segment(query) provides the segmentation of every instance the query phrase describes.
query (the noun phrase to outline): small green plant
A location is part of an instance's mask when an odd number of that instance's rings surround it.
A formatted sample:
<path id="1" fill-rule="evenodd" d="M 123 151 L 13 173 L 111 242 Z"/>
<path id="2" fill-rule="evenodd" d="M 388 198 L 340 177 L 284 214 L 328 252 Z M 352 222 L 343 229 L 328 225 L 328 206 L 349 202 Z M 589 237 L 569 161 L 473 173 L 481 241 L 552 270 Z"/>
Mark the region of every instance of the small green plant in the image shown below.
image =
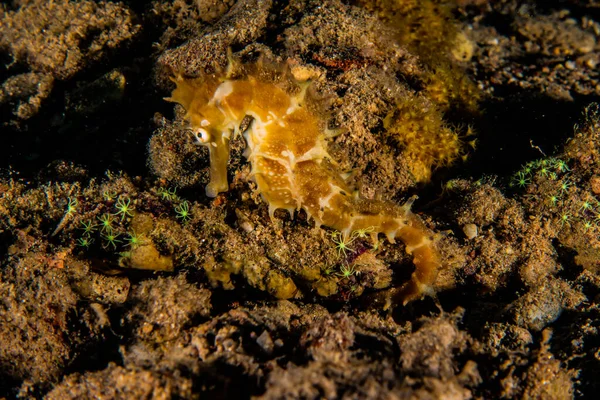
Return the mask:
<path id="1" fill-rule="evenodd" d="M 114 215 L 117 216 L 121 215 L 121 221 L 123 221 L 126 216 L 133 217 L 132 211 L 133 209 L 130 204 L 131 200 L 128 198 L 124 199 L 120 198 L 115 205 L 116 210 L 118 211 Z"/>
<path id="2" fill-rule="evenodd" d="M 75 198 L 68 197 L 68 203 L 67 207 L 66 214 L 69 215 L 75 212 L 78 205 L 78 200 Z"/>
<path id="3" fill-rule="evenodd" d="M 354 275 L 356 272 L 355 268 L 352 266 L 346 265 L 342 265 L 340 268 L 340 272 L 337 274 L 343 279 L 347 279 Z"/>
<path id="4" fill-rule="evenodd" d="M 117 238 L 121 235 L 119 234 L 111 231 L 104 234 L 101 237 L 104 239 L 105 243 L 103 243 L 103 246 L 106 250 L 109 246 L 113 246 L 113 250 L 116 250 L 116 244 L 121 242 L 122 241 Z"/>
<path id="5" fill-rule="evenodd" d="M 528 162 L 530 163 L 526 163 L 521 169 L 521 173 L 522 172 L 526 175 L 531 175 L 534 169 L 535 167 L 536 169 L 536 163 L 534 162 Z"/>
<path id="6" fill-rule="evenodd" d="M 352 236 L 346 237 L 341 232 L 335 231 L 331 233 L 332 240 L 336 246 L 339 258 L 343 254 L 345 258 L 349 252 L 355 251 L 349 245 L 356 239 Z"/>
<path id="7" fill-rule="evenodd" d="M 550 158 L 542 158 L 544 159 L 540 159 L 530 162 L 530 163 L 534 169 L 540 169 L 544 167 L 550 167 L 552 164 L 552 159 Z"/>
<path id="8" fill-rule="evenodd" d="M 540 167 L 538 171 L 541 176 L 546 177 L 550 177 L 550 176 L 552 172 L 550 168 L 548 166 L 544 165 Z"/>
<path id="9" fill-rule="evenodd" d="M 548 202 L 549 202 L 551 206 L 556 206 L 560 200 L 560 196 L 555 194 L 552 194 L 548 196 Z"/>
<path id="10" fill-rule="evenodd" d="M 370 234 L 374 231 L 375 227 L 371 226 L 370 227 L 353 231 L 351 235 L 352 238 L 361 238 L 365 239 L 369 237 L 369 233 Z"/>
<path id="11" fill-rule="evenodd" d="M 112 225 L 114 220 L 111 214 L 105 213 L 98 218 L 100 222 L 101 230 L 101 232 L 110 232 L 114 229 Z"/>
<path id="12" fill-rule="evenodd" d="M 94 231 L 96 227 L 96 226 L 91 220 L 89 221 L 82 221 L 81 224 L 81 228 L 80 228 L 83 232 L 84 235 L 90 236 Z"/>
<path id="13" fill-rule="evenodd" d="M 561 213 L 560 217 L 559 217 L 561 225 L 562 226 L 567 225 L 565 226 L 570 226 L 570 223 L 572 219 L 572 217 L 571 213 L 564 211 L 566 212 Z"/>
<path id="14" fill-rule="evenodd" d="M 585 212 L 593 210 L 593 206 L 590 201 L 586 200 L 584 200 L 581 204 L 579 211 L 585 213 Z"/>
<path id="15" fill-rule="evenodd" d="M 178 195 L 176 193 L 176 188 L 172 188 L 166 189 L 162 187 L 161 186 L 158 190 L 158 194 L 161 195 L 162 200 L 175 201 L 178 199 Z"/>
<path id="16" fill-rule="evenodd" d="M 595 227 L 595 225 L 592 221 L 588 220 L 585 220 L 583 223 L 583 227 L 586 232 L 587 232 L 591 229 Z"/>
<path id="17" fill-rule="evenodd" d="M 183 223 L 184 223 L 188 222 L 191 218 L 191 216 L 189 210 L 189 203 L 186 201 L 184 201 L 174 208 L 176 213 L 176 218 L 180 219 Z"/>
<path id="18" fill-rule="evenodd" d="M 552 165 L 556 171 L 560 173 L 564 173 L 568 171 L 570 171 L 567 164 L 564 160 L 560 159 L 553 159 Z"/>
<path id="19" fill-rule="evenodd" d="M 446 182 L 442 185 L 443 191 L 453 191 L 456 187 L 456 180 L 450 180 Z"/>
<path id="20" fill-rule="evenodd" d="M 93 239 L 86 236 L 80 237 L 82 238 L 77 239 L 77 246 L 79 246 L 87 249 L 92 244 L 94 240 Z"/>
<path id="21" fill-rule="evenodd" d="M 551 180 L 557 180 L 559 175 L 567 172 L 570 170 L 565 160 L 558 158 L 545 158 L 529 162 L 522 166 L 520 170 L 513 175 L 510 181 L 510 186 L 513 187 L 524 188 L 531 184 L 534 176 L 547 178 Z M 561 182 L 562 191 L 567 191 L 570 184 L 568 178 Z"/>
<path id="22" fill-rule="evenodd" d="M 572 185 L 572 183 L 569 178 L 566 178 L 560 182 L 559 187 L 559 188 L 562 193 L 566 193 Z"/>
<path id="23" fill-rule="evenodd" d="M 322 267 L 321 268 L 321 274 L 324 276 L 330 276 L 334 271 L 334 267 L 331 265 L 326 265 Z"/>
<path id="24" fill-rule="evenodd" d="M 530 178 L 525 172 L 521 171 L 518 171 L 513 177 L 511 181 L 511 186 L 516 186 L 520 188 L 523 188 L 527 186 L 531 183 L 531 179 Z"/>
<path id="25" fill-rule="evenodd" d="M 141 245 L 142 241 L 139 235 L 138 235 L 133 231 L 127 233 L 127 238 L 125 239 L 128 245 L 132 248 L 134 248 Z"/>
<path id="26" fill-rule="evenodd" d="M 113 191 L 105 190 L 103 193 L 103 199 L 106 201 L 112 201 L 117 197 L 117 193 Z"/>

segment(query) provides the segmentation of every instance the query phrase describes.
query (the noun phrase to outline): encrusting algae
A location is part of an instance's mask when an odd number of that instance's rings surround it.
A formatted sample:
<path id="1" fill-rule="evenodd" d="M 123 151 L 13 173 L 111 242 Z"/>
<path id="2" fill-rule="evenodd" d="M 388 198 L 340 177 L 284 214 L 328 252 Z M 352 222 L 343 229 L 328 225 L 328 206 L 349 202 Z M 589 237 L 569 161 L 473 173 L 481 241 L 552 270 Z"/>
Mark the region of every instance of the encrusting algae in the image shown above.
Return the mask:
<path id="1" fill-rule="evenodd" d="M 425 72 L 421 77 L 421 82 L 428 98 L 445 112 L 451 109 L 457 109 L 466 114 L 476 115 L 479 111 L 480 91 L 456 62 L 467 62 L 473 55 L 474 45 L 454 18 L 453 13 L 459 2 L 455 0 L 360 0 L 359 3 L 368 10 L 377 14 L 380 18 L 397 31 L 398 41 L 420 57 L 425 67 Z"/>
<path id="2" fill-rule="evenodd" d="M 232 134 L 243 134 L 247 145 L 244 155 L 251 163 L 251 178 L 256 182 L 259 192 L 268 205 L 271 219 L 277 209 L 285 209 L 293 216 L 294 211 L 303 209 L 318 227 L 323 225 L 339 231 L 346 239 L 355 231 L 368 231 L 375 242 L 379 233 L 383 233 L 392 244 L 397 237 L 406 245 L 407 253 L 412 254 L 415 268 L 410 280 L 400 290 L 399 299 L 405 303 L 430 292 L 441 264 L 429 233 L 417 216 L 410 211 L 411 200 L 402 207 L 390 202 L 361 198 L 355 194 L 336 169 L 336 165 L 328 153 L 326 139 L 334 135 L 326 127 L 326 121 L 319 113 L 307 107 L 309 83 L 296 81 L 287 71 L 286 66 L 267 65 L 262 61 L 242 66 L 232 59 L 227 71 L 188 80 L 179 74 L 173 79 L 177 86 L 168 100 L 181 104 L 186 110 L 185 118 L 199 143 L 209 148 L 210 158 L 210 181 L 206 188 L 206 196 L 213 197 L 228 190 L 227 167 L 229 156 L 229 144 Z M 240 126 L 247 115 L 253 119 L 244 133 L 240 131 Z M 234 73 L 235 68 L 242 71 Z"/>
<path id="3" fill-rule="evenodd" d="M 469 146 L 474 147 L 475 139 L 470 137 L 475 133 L 471 127 L 465 129 L 447 124 L 444 120 L 446 112 L 454 113 L 470 119 L 479 114 L 480 90 L 469 78 L 465 71 L 458 63 L 468 61 L 473 56 L 474 45 L 455 19 L 453 13 L 457 6 L 456 0 L 360 0 L 359 4 L 371 12 L 375 13 L 388 25 L 396 31 L 398 41 L 419 56 L 423 69 L 417 79 L 422 88 L 422 94 L 405 96 L 397 100 L 396 108 L 388 114 L 384 121 L 387 136 L 402 147 L 403 156 L 409 161 L 408 165 L 416 181 L 422 183 L 430 182 L 433 169 L 441 167 L 448 167 L 458 160 L 467 158 Z"/>
<path id="4" fill-rule="evenodd" d="M 450 166 L 457 160 L 466 156 L 465 143 L 463 139 L 457 132 L 444 122 L 442 112 L 433 104 L 422 97 L 409 95 L 397 104 L 394 110 L 384 120 L 384 126 L 386 133 L 395 143 L 399 143 L 403 148 L 403 155 L 409 162 L 410 169 L 417 182 L 430 182 L 432 171 L 438 167 Z M 469 131 L 465 136 L 469 136 Z"/>

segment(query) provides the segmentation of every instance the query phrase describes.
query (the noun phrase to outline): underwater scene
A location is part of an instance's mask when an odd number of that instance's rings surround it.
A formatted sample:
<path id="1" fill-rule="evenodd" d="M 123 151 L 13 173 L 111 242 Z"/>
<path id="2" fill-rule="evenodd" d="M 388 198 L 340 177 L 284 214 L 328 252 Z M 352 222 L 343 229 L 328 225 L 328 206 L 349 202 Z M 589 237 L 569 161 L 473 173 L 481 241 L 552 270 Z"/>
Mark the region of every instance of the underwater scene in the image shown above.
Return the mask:
<path id="1" fill-rule="evenodd" d="M 12 0 L 0 4 L 0 391 L 0 400 L 7 399 L 522 399 L 595 399 L 600 389 L 600 6 L 599 0 Z"/>

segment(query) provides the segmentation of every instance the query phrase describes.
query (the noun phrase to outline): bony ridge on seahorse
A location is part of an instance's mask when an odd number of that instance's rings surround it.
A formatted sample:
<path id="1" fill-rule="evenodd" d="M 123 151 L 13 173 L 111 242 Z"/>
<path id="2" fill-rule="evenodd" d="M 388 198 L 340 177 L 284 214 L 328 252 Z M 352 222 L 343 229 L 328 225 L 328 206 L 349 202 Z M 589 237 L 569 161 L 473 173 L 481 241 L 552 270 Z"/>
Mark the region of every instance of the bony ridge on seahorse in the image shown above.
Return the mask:
<path id="1" fill-rule="evenodd" d="M 397 297 L 404 303 L 431 293 L 441 263 L 429 233 L 418 217 L 410 211 L 411 200 L 403 206 L 383 201 L 361 198 L 355 195 L 336 169 L 327 149 L 326 139 L 331 135 L 324 118 L 306 107 L 308 82 L 296 82 L 284 65 L 266 65 L 263 60 L 252 64 L 242 65 L 230 56 L 230 64 L 225 72 L 188 79 L 178 74 L 172 79 L 177 85 L 167 100 L 181 104 L 186 110 L 185 116 L 198 142 L 209 148 L 210 166 L 210 181 L 206 187 L 206 196 L 213 197 L 228 190 L 227 167 L 229 156 L 229 144 L 232 134 L 243 134 L 247 145 L 244 154 L 251 164 L 251 178 L 256 182 L 258 191 L 267 203 L 272 220 L 277 209 L 284 209 L 292 213 L 302 208 L 318 227 L 322 225 L 338 230 L 346 237 L 359 230 L 368 230 L 375 241 L 379 233 L 383 233 L 391 243 L 399 239 L 405 244 L 407 253 L 412 254 L 415 269 L 410 278 L 398 291 Z M 253 118 L 245 132 L 240 132 L 240 124 L 248 116 Z"/>

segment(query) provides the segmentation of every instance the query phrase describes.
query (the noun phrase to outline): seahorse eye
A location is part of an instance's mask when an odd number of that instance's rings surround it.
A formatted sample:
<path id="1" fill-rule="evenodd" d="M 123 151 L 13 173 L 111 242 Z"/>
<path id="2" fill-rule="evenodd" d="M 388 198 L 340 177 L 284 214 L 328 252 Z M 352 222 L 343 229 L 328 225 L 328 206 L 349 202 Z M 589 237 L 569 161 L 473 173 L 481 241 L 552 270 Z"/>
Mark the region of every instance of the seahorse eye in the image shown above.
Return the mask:
<path id="1" fill-rule="evenodd" d="M 199 143 L 207 143 L 211 140 L 211 136 L 208 132 L 208 131 L 202 128 L 197 128 L 193 133 Z"/>

